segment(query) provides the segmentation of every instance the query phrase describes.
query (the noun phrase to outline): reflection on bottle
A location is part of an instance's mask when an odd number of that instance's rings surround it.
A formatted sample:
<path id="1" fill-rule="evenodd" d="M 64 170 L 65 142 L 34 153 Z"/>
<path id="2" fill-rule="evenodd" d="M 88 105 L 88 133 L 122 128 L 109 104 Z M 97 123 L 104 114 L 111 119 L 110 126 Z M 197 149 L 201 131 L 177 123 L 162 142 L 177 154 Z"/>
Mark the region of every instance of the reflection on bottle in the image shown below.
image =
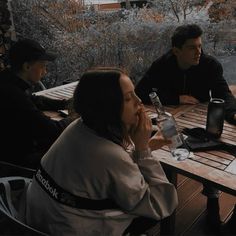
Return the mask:
<path id="1" fill-rule="evenodd" d="M 177 125 L 174 118 L 170 113 L 166 112 L 160 101 L 159 97 L 157 96 L 156 92 L 150 92 L 149 96 L 153 105 L 154 106 L 157 113 L 157 124 L 164 138 L 171 141 L 171 144 L 168 145 L 172 154 L 176 159 L 181 160 L 186 159 L 189 155 L 189 151 L 186 149 L 182 148 L 177 150 L 177 148 L 181 146 L 183 144 L 183 140 L 181 134 L 178 133 L 177 129 Z"/>
<path id="2" fill-rule="evenodd" d="M 176 148 L 182 145 L 182 141 L 177 131 L 176 124 L 176 123 L 173 117 L 170 113 L 166 112 L 164 108 L 161 103 L 159 98 L 155 92 L 151 92 L 149 96 L 156 110 L 157 114 L 157 124 L 159 127 L 161 131 L 164 138 L 172 141 L 171 142 L 170 149 Z"/>

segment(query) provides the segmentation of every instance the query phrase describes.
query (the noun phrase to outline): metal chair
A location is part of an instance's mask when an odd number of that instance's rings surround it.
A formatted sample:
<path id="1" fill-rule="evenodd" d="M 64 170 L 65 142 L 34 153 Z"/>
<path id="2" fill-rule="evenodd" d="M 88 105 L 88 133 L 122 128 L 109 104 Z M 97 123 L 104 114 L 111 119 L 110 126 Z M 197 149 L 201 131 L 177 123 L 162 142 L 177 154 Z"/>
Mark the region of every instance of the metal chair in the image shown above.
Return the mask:
<path id="1" fill-rule="evenodd" d="M 35 172 L 35 171 L 36 170 L 25 167 L 14 164 L 8 162 L 2 161 L 0 161 L 0 177 L 15 176 L 19 176 L 28 178 L 32 178 Z"/>
<path id="2" fill-rule="evenodd" d="M 0 235 L 8 235 L 39 236 L 46 236 L 46 234 L 35 229 L 31 227 L 24 223 L 25 221 L 25 205 L 26 193 L 28 186 L 32 179 L 22 177 L 18 177 L 12 176 L 14 177 L 4 177 L 0 178 L 0 226 L 1 224 L 0 231 Z"/>

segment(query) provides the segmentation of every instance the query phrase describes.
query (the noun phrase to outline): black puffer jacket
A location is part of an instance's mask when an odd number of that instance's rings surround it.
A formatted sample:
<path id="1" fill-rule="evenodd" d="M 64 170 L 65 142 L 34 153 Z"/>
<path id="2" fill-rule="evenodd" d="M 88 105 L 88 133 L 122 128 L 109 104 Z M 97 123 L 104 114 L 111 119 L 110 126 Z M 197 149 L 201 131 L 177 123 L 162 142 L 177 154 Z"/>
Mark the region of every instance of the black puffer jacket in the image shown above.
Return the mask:
<path id="1" fill-rule="evenodd" d="M 217 60 L 210 56 L 202 54 L 198 65 L 190 67 L 188 70 L 181 70 L 178 66 L 176 58 L 173 53 L 170 51 L 153 62 L 153 63 L 144 76 L 137 85 L 135 91 L 145 104 L 149 104 L 150 100 L 148 94 L 155 88 L 160 98 L 161 102 L 165 105 L 179 105 L 179 95 L 191 95 L 201 102 L 205 102 L 210 100 L 209 90 L 211 93 L 212 97 L 221 98 L 226 101 L 226 120 L 232 123 L 236 124 L 232 117 L 236 112 L 236 100 L 229 89 L 228 85 L 223 76 L 223 69 L 221 65 Z"/>

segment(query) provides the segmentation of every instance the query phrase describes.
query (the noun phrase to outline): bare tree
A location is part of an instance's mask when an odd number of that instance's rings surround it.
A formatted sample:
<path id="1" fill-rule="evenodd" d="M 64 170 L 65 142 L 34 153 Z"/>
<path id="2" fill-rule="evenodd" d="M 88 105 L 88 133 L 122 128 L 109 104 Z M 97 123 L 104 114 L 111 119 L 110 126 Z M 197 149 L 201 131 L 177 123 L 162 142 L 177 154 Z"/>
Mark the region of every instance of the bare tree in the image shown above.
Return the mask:
<path id="1" fill-rule="evenodd" d="M 199 11 L 200 9 L 200 8 L 204 6 L 204 0 L 151 0 L 151 3 L 160 10 L 162 14 L 166 15 L 171 13 L 178 22 L 180 22 L 187 19 L 187 16 L 191 14 L 194 9 L 194 8 L 198 7 Z"/>
<path id="2" fill-rule="evenodd" d="M 169 9 L 161 14 L 158 8 L 127 9 L 116 12 L 104 13 L 89 9 L 80 10 L 80 6 L 73 5 L 78 1 L 74 0 L 22 0 L 20 1 L 11 1 L 14 16 L 14 20 L 18 38 L 23 37 L 29 37 L 37 40 L 47 48 L 57 53 L 58 57 L 54 64 L 50 65 L 48 76 L 44 80 L 45 84 L 49 87 L 61 84 L 66 80 L 74 81 L 79 78 L 82 73 L 89 68 L 96 66 L 117 66 L 125 68 L 133 78 L 139 79 L 155 59 L 169 49 L 170 45 L 170 37 L 173 31 L 179 24 L 178 20 L 174 21 L 168 15 Z M 207 10 L 200 14 L 201 20 L 196 20 L 195 15 L 199 12 L 197 6 L 194 8 L 194 1 L 190 1 L 194 10 L 191 13 L 191 9 L 184 0 L 160 0 L 164 7 L 173 6 L 180 20 L 186 16 L 188 22 L 194 22 L 200 24 L 204 31 L 204 50 L 216 55 L 219 51 L 224 52 L 224 46 L 220 42 L 222 37 L 217 35 L 218 29 L 224 27 L 218 23 L 211 23 L 208 19 L 208 14 Z M 67 2 L 74 3 L 69 6 Z M 181 2 L 184 5 L 176 5 Z"/>

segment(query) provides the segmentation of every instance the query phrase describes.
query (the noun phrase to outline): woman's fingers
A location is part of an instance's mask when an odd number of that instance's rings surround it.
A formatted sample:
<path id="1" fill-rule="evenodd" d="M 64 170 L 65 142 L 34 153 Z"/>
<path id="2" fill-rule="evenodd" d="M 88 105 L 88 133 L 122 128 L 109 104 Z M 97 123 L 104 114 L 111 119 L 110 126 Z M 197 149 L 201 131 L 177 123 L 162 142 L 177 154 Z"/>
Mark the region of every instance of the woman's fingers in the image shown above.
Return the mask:
<path id="1" fill-rule="evenodd" d="M 144 107 L 143 106 L 140 110 L 139 115 L 139 120 L 138 125 L 140 129 L 149 130 L 153 127 L 152 126 L 151 120 L 145 111 Z"/>
<path id="2" fill-rule="evenodd" d="M 135 127 L 136 128 L 131 130 L 131 137 L 134 143 L 137 150 L 142 150 L 147 148 L 148 146 L 148 142 L 151 135 L 152 129 L 152 124 L 150 119 L 147 115 L 143 107 L 140 110 L 139 114 L 138 125 Z"/>

